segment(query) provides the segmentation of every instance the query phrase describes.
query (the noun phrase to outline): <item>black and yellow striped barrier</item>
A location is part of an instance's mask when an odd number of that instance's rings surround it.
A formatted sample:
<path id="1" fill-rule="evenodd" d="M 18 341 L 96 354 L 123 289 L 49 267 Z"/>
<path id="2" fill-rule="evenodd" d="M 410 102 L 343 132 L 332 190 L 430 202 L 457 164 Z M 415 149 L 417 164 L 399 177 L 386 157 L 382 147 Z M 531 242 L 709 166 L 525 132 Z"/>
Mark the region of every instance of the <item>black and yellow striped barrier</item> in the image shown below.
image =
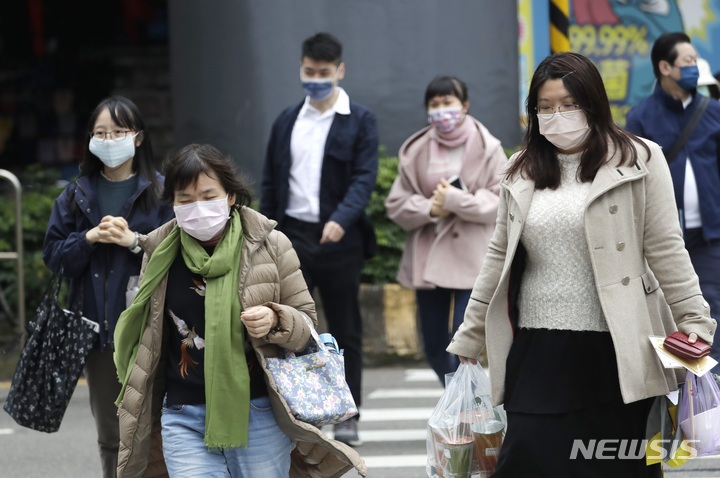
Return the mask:
<path id="1" fill-rule="evenodd" d="M 550 34 L 550 45 L 552 53 L 564 51 L 570 51 L 570 46 L 568 34 L 569 26 L 569 0 L 549 0 Z"/>

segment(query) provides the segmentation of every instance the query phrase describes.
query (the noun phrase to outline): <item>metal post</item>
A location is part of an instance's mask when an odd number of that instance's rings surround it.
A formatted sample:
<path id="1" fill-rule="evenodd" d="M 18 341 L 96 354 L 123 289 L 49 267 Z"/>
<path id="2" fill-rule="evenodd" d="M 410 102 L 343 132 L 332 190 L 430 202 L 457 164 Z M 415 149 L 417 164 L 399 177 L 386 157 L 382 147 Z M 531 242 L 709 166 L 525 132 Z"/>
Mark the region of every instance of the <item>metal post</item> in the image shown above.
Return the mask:
<path id="1" fill-rule="evenodd" d="M 13 186 L 15 190 L 15 207 L 16 229 L 16 251 L 12 252 L 0 252 L 0 260 L 15 260 L 17 264 L 18 304 L 17 308 L 18 318 L 18 334 L 24 333 L 25 317 L 25 299 L 24 276 L 23 242 L 22 231 L 22 207 L 21 203 L 22 193 L 22 188 L 20 183 L 15 175 L 6 170 L 0 169 L 0 177 L 8 180 Z"/>

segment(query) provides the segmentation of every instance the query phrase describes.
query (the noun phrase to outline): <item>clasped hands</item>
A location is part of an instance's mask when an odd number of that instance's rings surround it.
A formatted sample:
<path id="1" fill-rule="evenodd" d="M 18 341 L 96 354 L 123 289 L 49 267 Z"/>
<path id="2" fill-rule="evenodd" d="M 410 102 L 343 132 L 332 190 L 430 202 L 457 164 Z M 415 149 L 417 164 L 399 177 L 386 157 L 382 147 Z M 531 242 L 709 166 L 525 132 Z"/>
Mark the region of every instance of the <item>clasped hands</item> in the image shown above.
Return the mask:
<path id="1" fill-rule="evenodd" d="M 432 203 L 430 212 L 430 216 L 435 217 L 446 217 L 452 213 L 444 208 L 448 190 L 452 187 L 443 177 L 431 196 Z"/>
<path id="2" fill-rule="evenodd" d="M 94 244 L 98 242 L 109 244 L 116 244 L 123 247 L 129 247 L 135 242 L 135 232 L 131 231 L 125 218 L 112 216 L 109 215 L 102 218 L 101 222 L 95 227 L 89 230 L 86 234 L 86 239 L 90 244 Z"/>

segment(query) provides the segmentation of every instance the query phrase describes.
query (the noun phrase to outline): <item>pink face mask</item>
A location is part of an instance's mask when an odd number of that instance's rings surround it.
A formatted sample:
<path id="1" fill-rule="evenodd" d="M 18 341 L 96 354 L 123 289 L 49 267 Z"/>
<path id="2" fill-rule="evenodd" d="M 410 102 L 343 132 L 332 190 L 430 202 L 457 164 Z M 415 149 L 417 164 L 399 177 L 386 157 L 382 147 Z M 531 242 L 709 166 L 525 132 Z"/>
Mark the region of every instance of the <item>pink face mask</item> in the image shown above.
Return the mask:
<path id="1" fill-rule="evenodd" d="M 456 129 L 458 125 L 462 122 L 465 116 L 462 106 L 450 106 L 452 107 L 433 109 L 428 111 L 428 123 L 433 125 L 440 133 L 448 133 Z"/>
<path id="2" fill-rule="evenodd" d="M 228 197 L 209 201 L 198 201 L 188 204 L 173 207 L 175 213 L 178 225 L 181 228 L 188 234 L 198 240 L 204 242 L 214 238 L 223 230 L 229 218 Z"/>
<path id="3" fill-rule="evenodd" d="M 576 110 L 571 112 L 567 112 L 550 114 L 537 114 L 539 128 L 539 132 L 550 142 L 557 148 L 564 151 L 573 150 L 583 144 L 590 132 L 590 130 L 585 113 L 581 110 Z"/>

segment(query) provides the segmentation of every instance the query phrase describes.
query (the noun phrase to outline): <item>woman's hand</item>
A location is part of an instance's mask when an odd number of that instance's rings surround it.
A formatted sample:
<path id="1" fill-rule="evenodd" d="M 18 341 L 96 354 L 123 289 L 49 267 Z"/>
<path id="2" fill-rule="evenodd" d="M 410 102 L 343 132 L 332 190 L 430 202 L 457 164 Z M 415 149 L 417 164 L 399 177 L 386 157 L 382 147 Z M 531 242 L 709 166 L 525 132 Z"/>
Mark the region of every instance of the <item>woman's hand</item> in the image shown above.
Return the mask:
<path id="1" fill-rule="evenodd" d="M 462 356 L 458 356 L 459 359 L 462 364 L 466 364 L 469 363 L 473 365 L 477 365 L 477 360 L 473 358 L 470 358 Z"/>
<path id="2" fill-rule="evenodd" d="M 273 328 L 277 327 L 279 320 L 275 311 L 267 306 L 255 306 L 241 312 L 241 319 L 245 326 L 250 336 L 256 338 L 261 338 L 266 336 Z"/>
<path id="3" fill-rule="evenodd" d="M 693 332 L 688 335 L 688 342 L 691 343 L 695 343 L 698 339 L 697 334 Z"/>
<path id="4" fill-rule="evenodd" d="M 102 219 L 100 224 L 94 228 L 90 229 L 86 234 L 86 239 L 88 243 L 93 244 L 98 242 L 102 243 L 115 244 L 125 247 L 131 246 L 135 240 L 135 233 L 129 229 L 127 221 L 123 217 L 105 216 Z"/>
<path id="5" fill-rule="evenodd" d="M 444 208 L 447 192 L 451 186 L 445 179 L 441 179 L 441 183 L 437 186 L 432 195 L 432 204 L 431 208 L 430 215 L 434 217 L 445 217 L 451 213 Z"/>

